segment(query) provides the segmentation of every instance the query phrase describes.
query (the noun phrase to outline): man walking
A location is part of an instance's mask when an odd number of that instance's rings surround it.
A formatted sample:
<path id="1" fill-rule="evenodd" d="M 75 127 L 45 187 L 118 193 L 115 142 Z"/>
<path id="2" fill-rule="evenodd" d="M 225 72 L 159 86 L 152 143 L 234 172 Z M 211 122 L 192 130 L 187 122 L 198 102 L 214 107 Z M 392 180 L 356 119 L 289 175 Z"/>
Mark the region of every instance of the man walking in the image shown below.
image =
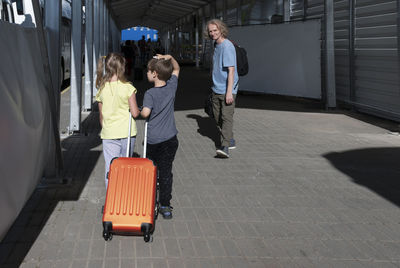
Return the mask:
<path id="1" fill-rule="evenodd" d="M 213 58 L 213 65 L 212 76 L 213 84 L 212 88 L 213 92 L 213 110 L 216 123 L 221 132 L 222 139 L 220 148 L 217 148 L 216 152 L 218 157 L 225 158 L 229 158 L 229 149 L 234 149 L 236 145 L 233 135 L 233 117 L 239 78 L 238 77 L 236 59 L 236 53 L 235 48 L 231 41 L 227 39 L 228 29 L 225 23 L 217 19 L 212 19 L 207 24 L 207 31 L 209 38 L 215 42 L 215 48 Z"/>

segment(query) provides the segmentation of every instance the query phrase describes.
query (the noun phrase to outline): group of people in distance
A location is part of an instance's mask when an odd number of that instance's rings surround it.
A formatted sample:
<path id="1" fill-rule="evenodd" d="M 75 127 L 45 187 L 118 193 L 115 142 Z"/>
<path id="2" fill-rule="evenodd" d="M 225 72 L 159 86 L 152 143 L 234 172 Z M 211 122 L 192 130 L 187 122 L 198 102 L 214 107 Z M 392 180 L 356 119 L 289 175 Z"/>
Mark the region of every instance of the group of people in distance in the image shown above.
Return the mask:
<path id="1" fill-rule="evenodd" d="M 147 61 L 157 54 L 163 54 L 164 52 L 162 47 L 160 37 L 154 42 L 149 38 L 145 41 L 145 37 L 143 34 L 142 39 L 138 40 L 137 46 L 134 40 L 126 40 L 124 44 L 121 47 L 121 53 L 124 55 L 126 62 L 125 70 L 128 77 L 131 73 L 132 68 L 136 66 L 136 64 L 140 64 L 141 66 L 145 65 Z"/>
<path id="2" fill-rule="evenodd" d="M 99 89 L 96 98 L 99 107 L 100 123 L 102 127 L 101 134 L 105 164 L 105 184 L 107 189 L 108 181 L 107 175 L 111 160 L 116 157 L 124 156 L 127 149 L 128 110 L 133 118 L 142 117 L 148 119 L 148 135 L 147 146 L 148 158 L 152 160 L 157 167 L 159 174 L 160 196 L 160 204 L 159 213 L 166 219 L 172 219 L 172 208 L 170 204 L 171 198 L 173 177 L 172 166 L 178 147 L 177 130 L 174 115 L 174 109 L 175 95 L 177 90 L 180 67 L 177 61 L 170 55 L 157 54 L 147 62 L 147 79 L 154 85 L 145 92 L 142 110 L 138 107 L 136 99 L 136 89 L 125 77 L 126 58 L 118 53 L 111 53 L 99 60 L 97 71 L 96 87 Z M 218 158 L 229 158 L 229 149 L 234 149 L 236 145 L 233 135 L 233 116 L 239 79 L 237 74 L 236 55 L 234 45 L 227 39 L 228 28 L 221 20 L 213 19 L 208 22 L 206 30 L 209 38 L 215 42 L 212 76 L 213 83 L 212 90 L 213 111 L 216 122 L 221 134 L 221 146 L 215 149 Z M 131 126 L 131 148 L 134 147 L 137 132 L 135 120 Z"/>

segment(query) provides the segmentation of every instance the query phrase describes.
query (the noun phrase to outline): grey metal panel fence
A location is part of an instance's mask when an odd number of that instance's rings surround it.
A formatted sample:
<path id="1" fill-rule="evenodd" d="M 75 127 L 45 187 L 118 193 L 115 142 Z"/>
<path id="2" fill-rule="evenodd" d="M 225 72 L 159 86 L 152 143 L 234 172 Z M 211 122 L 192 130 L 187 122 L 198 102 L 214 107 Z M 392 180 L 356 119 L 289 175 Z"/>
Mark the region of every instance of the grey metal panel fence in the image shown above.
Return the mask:
<path id="1" fill-rule="evenodd" d="M 306 12 L 306 18 L 309 19 L 316 18 L 320 18 L 323 16 L 324 12 L 324 0 L 308 0 L 306 6 L 307 7 Z"/>
<path id="2" fill-rule="evenodd" d="M 335 54 L 336 88 L 336 95 L 338 100 L 346 101 L 350 100 L 350 63 L 349 56 L 350 58 L 349 48 L 350 42 L 349 37 L 350 33 L 349 28 L 350 27 L 349 12 L 350 4 L 348 0 L 335 0 L 334 4 L 335 6 Z"/>
<path id="3" fill-rule="evenodd" d="M 305 17 L 304 8 L 305 10 L 306 5 L 306 1 L 302 0 L 291 0 L 290 3 L 290 16 L 291 20 L 301 19 Z"/>
<path id="4" fill-rule="evenodd" d="M 355 102 L 360 109 L 388 117 L 394 119 L 400 119 L 400 90 L 397 35 L 397 21 L 398 17 L 397 10 L 397 1 L 387 0 L 357 0 L 355 6 L 355 42 L 354 46 L 355 60 Z"/>
<path id="5" fill-rule="evenodd" d="M 399 28 L 399 0 L 334 0 L 335 12 L 335 47 L 336 95 L 338 100 L 350 103 L 360 110 L 395 120 L 400 120 L 400 90 L 399 67 L 399 46 L 398 42 Z M 318 18 L 324 19 L 324 0 L 290 0 L 290 20 Z M 324 40 L 322 40 L 320 49 L 324 50 Z M 322 67 L 324 67 L 324 58 L 322 58 Z M 322 36 L 324 36 L 324 28 L 322 27 Z"/>

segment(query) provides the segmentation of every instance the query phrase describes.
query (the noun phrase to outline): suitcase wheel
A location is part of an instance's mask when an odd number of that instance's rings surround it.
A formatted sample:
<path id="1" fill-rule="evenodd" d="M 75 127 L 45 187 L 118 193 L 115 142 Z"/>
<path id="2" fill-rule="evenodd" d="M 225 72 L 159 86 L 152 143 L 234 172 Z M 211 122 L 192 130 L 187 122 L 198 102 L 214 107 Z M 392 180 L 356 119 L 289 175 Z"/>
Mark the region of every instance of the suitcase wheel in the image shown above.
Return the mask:
<path id="1" fill-rule="evenodd" d="M 112 223 L 110 222 L 103 222 L 103 239 L 104 237 L 105 241 L 109 241 L 112 240 L 113 234 L 111 233 L 112 227 Z"/>
<path id="2" fill-rule="evenodd" d="M 151 230 L 152 225 L 148 223 L 142 223 L 141 228 L 141 232 L 143 233 L 144 237 L 144 241 L 147 242 L 152 242 L 153 240 L 153 238 L 150 230 Z"/>
<path id="3" fill-rule="evenodd" d="M 103 235 L 103 239 L 104 237 L 105 241 L 111 241 L 113 236 L 113 234 L 109 232 L 105 232 L 104 230 Z"/>
<path id="4" fill-rule="evenodd" d="M 146 243 L 149 242 L 153 242 L 153 236 L 150 234 L 145 234 L 144 236 L 144 240 Z"/>

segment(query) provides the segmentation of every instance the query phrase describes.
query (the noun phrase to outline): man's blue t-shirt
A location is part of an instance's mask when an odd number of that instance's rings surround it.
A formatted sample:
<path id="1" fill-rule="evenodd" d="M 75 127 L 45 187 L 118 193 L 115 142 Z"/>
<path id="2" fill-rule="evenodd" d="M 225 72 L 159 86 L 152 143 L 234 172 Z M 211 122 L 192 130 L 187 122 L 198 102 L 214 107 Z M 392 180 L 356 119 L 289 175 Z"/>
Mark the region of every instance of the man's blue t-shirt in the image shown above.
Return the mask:
<path id="1" fill-rule="evenodd" d="M 177 90 L 178 80 L 177 76 L 171 74 L 171 78 L 167 82 L 165 86 L 161 87 L 154 87 L 147 90 L 144 96 L 143 103 L 143 107 L 148 107 L 151 111 L 148 124 L 148 138 L 147 142 L 150 144 L 155 144 L 163 142 L 170 139 L 175 136 L 178 132 L 176 128 L 174 116 L 174 105 L 176 90 Z"/>
<path id="2" fill-rule="evenodd" d="M 227 89 L 228 75 L 228 67 L 235 67 L 233 88 L 232 93 L 237 95 L 239 76 L 238 78 L 236 59 L 236 52 L 234 46 L 230 40 L 225 39 L 222 43 L 216 44 L 213 57 L 213 70 L 212 74 L 213 84 L 212 88 L 215 93 L 220 94 L 225 94 Z"/>

